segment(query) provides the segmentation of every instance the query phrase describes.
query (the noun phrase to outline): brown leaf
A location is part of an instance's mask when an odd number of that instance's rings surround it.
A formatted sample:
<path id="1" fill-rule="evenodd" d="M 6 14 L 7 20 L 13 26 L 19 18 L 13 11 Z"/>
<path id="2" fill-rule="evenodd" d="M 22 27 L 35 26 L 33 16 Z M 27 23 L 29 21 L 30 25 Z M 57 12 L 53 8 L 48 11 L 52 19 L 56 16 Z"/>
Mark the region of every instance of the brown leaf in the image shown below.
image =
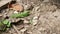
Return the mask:
<path id="1" fill-rule="evenodd" d="M 23 6 L 18 4 L 12 4 L 11 3 L 10 8 L 16 11 L 23 11 Z"/>

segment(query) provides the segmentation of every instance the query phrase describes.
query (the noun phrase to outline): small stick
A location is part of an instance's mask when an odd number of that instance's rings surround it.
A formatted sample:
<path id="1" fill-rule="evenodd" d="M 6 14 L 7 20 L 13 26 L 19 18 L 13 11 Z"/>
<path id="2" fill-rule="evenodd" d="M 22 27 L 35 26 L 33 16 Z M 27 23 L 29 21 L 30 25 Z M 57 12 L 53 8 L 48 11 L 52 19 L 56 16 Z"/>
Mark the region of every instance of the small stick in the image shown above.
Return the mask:
<path id="1" fill-rule="evenodd" d="M 17 33 L 18 34 L 20 34 L 15 25 L 12 25 L 15 30 Z"/>

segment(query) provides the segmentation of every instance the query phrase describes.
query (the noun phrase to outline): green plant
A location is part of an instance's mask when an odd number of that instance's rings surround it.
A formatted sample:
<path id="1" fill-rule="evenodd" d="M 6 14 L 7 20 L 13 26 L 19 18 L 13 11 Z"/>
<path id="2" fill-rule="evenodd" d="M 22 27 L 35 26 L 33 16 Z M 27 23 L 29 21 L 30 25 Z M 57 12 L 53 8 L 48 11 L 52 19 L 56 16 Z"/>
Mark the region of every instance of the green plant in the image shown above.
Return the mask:
<path id="1" fill-rule="evenodd" d="M 29 15 L 29 11 L 24 11 L 24 12 L 16 14 L 13 14 L 9 17 L 16 18 L 21 18 L 25 17 Z"/>
<path id="2" fill-rule="evenodd" d="M 2 23 L 6 25 L 8 27 L 12 26 L 11 25 L 11 22 L 10 22 L 7 20 L 3 20 Z"/>
<path id="3" fill-rule="evenodd" d="M 5 30 L 11 26 L 11 23 L 7 20 L 4 20 L 0 21 L 0 30 L 4 31 Z"/>

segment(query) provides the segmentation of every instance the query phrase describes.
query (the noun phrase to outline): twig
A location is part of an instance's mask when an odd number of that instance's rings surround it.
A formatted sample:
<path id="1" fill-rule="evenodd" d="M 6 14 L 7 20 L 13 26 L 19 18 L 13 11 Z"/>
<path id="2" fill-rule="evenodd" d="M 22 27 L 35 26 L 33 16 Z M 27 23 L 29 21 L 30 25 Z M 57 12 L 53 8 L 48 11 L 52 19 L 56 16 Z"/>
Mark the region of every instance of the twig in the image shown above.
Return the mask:
<path id="1" fill-rule="evenodd" d="M 15 30 L 17 33 L 18 34 L 20 34 L 15 25 L 12 25 Z"/>

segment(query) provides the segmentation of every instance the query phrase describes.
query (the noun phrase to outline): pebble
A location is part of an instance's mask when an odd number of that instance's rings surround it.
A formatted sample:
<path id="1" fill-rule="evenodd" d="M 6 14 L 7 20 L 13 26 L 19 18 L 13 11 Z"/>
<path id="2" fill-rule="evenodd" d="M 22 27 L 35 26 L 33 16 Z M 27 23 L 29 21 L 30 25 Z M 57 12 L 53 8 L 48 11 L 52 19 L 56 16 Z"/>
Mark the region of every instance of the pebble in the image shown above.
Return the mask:
<path id="1" fill-rule="evenodd" d="M 37 20 L 33 20 L 33 25 L 36 25 L 37 24 Z"/>
<path id="2" fill-rule="evenodd" d="M 36 15 L 34 18 L 33 16 L 32 24 L 35 25 L 37 24 L 38 20 L 37 21 L 38 17 Z"/>
<path id="3" fill-rule="evenodd" d="M 14 11 L 14 13 L 19 13 L 16 11 Z"/>
<path id="4" fill-rule="evenodd" d="M 32 19 L 36 20 L 38 17 L 36 16 Z"/>

